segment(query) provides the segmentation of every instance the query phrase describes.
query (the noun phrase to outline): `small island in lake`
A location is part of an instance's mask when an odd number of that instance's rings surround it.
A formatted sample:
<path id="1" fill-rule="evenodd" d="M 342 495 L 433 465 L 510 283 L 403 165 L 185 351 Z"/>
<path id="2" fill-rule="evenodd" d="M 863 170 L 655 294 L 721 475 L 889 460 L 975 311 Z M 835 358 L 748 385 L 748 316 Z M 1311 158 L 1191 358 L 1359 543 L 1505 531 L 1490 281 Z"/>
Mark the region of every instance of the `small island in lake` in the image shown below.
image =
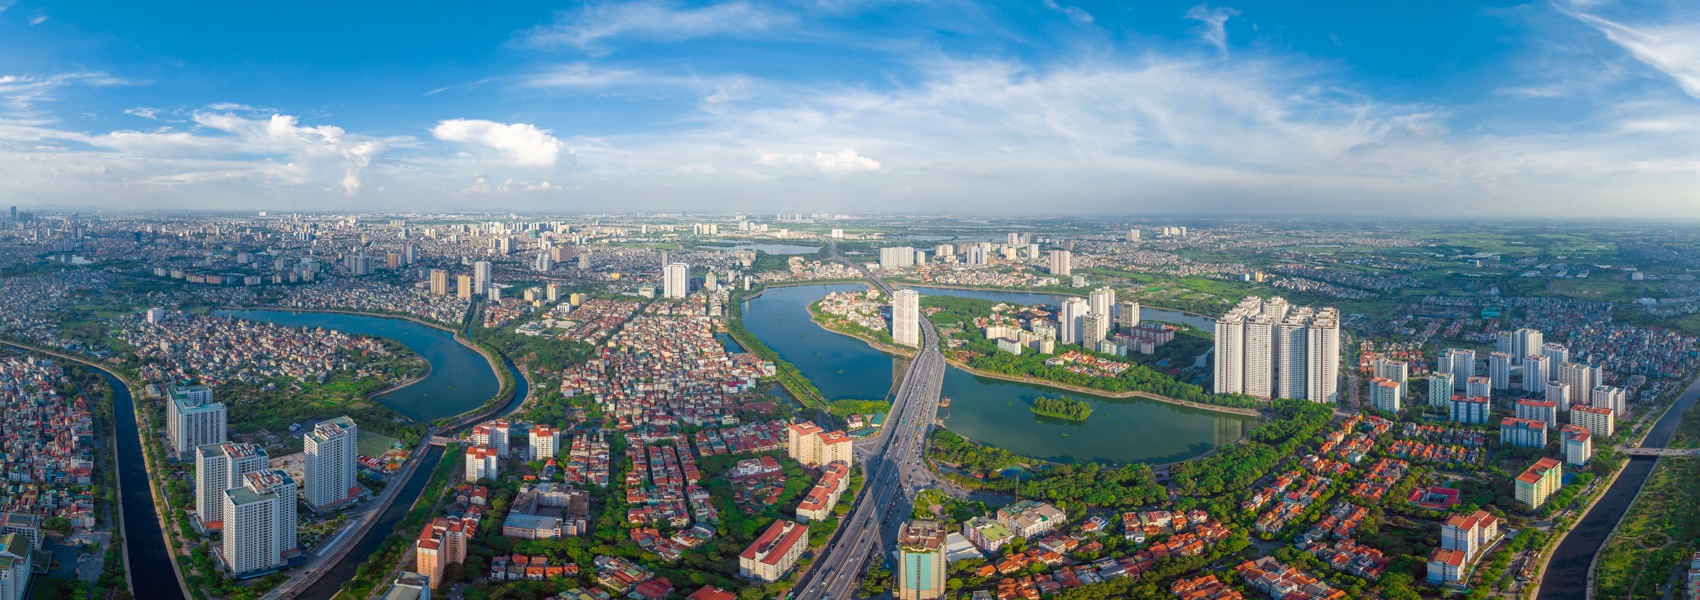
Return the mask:
<path id="1" fill-rule="evenodd" d="M 1083 421 L 1090 416 L 1092 409 L 1089 402 L 1081 400 L 1074 400 L 1066 398 L 1053 398 L 1041 397 L 1034 400 L 1030 408 L 1033 413 L 1045 416 L 1070 420 Z"/>

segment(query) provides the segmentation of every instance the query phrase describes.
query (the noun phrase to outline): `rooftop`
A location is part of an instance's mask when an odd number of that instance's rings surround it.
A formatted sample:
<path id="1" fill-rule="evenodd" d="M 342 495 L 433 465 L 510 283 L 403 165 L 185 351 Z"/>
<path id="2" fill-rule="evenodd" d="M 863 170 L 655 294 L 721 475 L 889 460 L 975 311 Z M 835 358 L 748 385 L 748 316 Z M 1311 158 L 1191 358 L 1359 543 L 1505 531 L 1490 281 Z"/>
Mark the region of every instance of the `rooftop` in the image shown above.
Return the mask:
<path id="1" fill-rule="evenodd" d="M 946 536 L 945 529 L 940 522 L 929 520 L 919 520 L 906 523 L 897 535 L 897 545 L 905 551 L 922 552 L 935 552 L 940 550 L 944 547 Z"/>

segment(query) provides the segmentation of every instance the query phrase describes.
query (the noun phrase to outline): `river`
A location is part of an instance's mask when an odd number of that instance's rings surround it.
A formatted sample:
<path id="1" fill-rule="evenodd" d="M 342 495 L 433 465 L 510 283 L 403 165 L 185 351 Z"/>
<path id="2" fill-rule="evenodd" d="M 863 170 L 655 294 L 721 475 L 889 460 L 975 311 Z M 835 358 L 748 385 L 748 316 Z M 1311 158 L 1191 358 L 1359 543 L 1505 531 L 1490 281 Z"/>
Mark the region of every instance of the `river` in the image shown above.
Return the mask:
<path id="1" fill-rule="evenodd" d="M 946 375 L 942 392 L 953 404 L 940 412 L 943 424 L 949 429 L 968 438 L 1017 453 L 1056 462 L 1163 463 L 1187 459 L 1238 440 L 1255 420 L 1249 418 L 1193 409 L 1140 398 L 1116 399 L 976 376 L 952 367 Z M 875 350 L 859 339 L 830 332 L 811 322 L 806 306 L 833 291 L 856 291 L 866 289 L 861 283 L 767 288 L 759 297 L 744 301 L 743 324 L 763 342 L 793 364 L 830 400 L 887 398 L 904 360 Z M 1035 398 L 1048 395 L 1087 399 L 1093 403 L 1094 413 L 1085 423 L 1038 417 L 1027 408 Z M 1056 302 L 1056 295 L 929 288 L 926 293 L 958 295 L 1025 304 Z M 1165 310 L 1176 318 L 1186 315 Z"/>
<path id="2" fill-rule="evenodd" d="M 1583 599 L 1587 597 L 1591 563 L 1650 475 L 1658 459 L 1654 457 L 1636 457 L 1631 459 L 1613 484 L 1556 548 L 1541 581 L 1538 600 L 1562 600 Z M 1641 445 L 1648 448 L 1662 448 L 1669 442 L 1686 411 L 1690 410 L 1700 398 L 1700 379 L 1688 387 L 1679 399 L 1655 425 Z"/>

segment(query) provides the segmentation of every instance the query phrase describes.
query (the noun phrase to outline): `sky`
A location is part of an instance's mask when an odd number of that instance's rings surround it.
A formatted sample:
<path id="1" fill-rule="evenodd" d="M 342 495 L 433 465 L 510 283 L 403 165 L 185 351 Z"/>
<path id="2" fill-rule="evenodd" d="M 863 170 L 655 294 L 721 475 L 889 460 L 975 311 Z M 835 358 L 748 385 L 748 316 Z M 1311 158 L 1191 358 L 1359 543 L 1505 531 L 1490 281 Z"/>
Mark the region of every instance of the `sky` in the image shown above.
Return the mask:
<path id="1" fill-rule="evenodd" d="M 0 204 L 112 209 L 895 212 L 938 214 L 1700 218 L 1700 5 L 1689 0 L 1504 2 L 1272 2 L 848 0 L 361 2 L 228 3 L 0 0 Z"/>

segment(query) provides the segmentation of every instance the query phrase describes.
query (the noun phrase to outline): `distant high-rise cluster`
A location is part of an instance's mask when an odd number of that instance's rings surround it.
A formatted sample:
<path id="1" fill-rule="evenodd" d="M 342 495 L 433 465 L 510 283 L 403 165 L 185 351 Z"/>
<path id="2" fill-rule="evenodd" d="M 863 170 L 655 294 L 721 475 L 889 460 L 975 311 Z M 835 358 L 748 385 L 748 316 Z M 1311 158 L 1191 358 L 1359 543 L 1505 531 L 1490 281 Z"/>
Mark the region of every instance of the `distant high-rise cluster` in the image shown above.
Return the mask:
<path id="1" fill-rule="evenodd" d="M 879 266 L 884 269 L 891 269 L 911 267 L 916 266 L 916 250 L 912 247 L 905 246 L 903 247 L 889 247 L 880 249 L 880 255 Z"/>
<path id="2" fill-rule="evenodd" d="M 1336 308 L 1293 307 L 1280 297 L 1262 299 L 1252 296 L 1244 299 L 1216 322 L 1215 392 L 1244 394 L 1268 398 L 1306 399 L 1317 402 L 1338 402 L 1340 318 Z"/>

